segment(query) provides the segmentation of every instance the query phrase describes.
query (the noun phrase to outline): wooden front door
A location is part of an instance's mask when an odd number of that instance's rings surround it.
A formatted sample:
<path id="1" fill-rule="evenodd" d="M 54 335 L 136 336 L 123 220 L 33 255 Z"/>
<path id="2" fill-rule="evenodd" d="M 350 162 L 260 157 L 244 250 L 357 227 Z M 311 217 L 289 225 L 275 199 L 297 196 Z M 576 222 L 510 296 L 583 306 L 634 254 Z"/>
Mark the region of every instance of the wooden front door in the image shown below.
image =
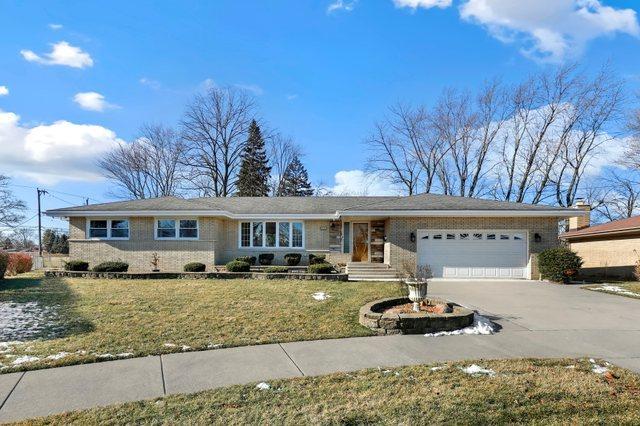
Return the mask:
<path id="1" fill-rule="evenodd" d="M 369 262 L 369 223 L 353 223 L 353 240 L 352 261 L 357 262 Z"/>

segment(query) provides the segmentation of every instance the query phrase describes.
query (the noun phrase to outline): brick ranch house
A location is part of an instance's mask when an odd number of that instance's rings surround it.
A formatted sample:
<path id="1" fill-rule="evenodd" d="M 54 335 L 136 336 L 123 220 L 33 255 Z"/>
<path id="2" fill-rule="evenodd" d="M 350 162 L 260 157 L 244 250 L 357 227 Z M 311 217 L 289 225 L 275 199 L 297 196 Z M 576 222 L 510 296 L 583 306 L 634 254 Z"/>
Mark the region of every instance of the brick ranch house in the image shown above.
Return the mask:
<path id="1" fill-rule="evenodd" d="M 303 253 L 303 263 L 308 262 L 308 254 L 325 254 L 328 260 L 335 264 L 376 263 L 399 269 L 409 261 L 430 266 L 435 277 L 467 278 L 538 278 L 536 253 L 558 244 L 558 221 L 583 212 L 572 209 L 429 194 L 401 197 L 243 197 L 183 199 L 171 197 L 117 202 L 51 210 L 45 213 L 53 217 L 68 218 L 70 230 L 70 259 L 88 261 L 91 266 L 104 261 L 121 260 L 130 264 L 130 271 L 149 272 L 152 253 L 159 253 L 161 271 L 180 271 L 187 262 L 202 262 L 210 269 L 214 265 L 221 265 L 240 256 L 275 253 L 275 264 L 283 264 L 285 253 Z"/>
<path id="2" fill-rule="evenodd" d="M 581 276 L 588 278 L 592 277 L 605 278 L 634 279 L 634 266 L 640 259 L 640 216 L 633 217 L 592 226 L 590 223 L 589 206 L 581 202 L 578 207 L 584 210 L 588 213 L 580 218 L 570 219 L 570 227 L 569 231 L 560 235 L 562 240 L 583 259 L 584 263 L 580 272 Z"/>

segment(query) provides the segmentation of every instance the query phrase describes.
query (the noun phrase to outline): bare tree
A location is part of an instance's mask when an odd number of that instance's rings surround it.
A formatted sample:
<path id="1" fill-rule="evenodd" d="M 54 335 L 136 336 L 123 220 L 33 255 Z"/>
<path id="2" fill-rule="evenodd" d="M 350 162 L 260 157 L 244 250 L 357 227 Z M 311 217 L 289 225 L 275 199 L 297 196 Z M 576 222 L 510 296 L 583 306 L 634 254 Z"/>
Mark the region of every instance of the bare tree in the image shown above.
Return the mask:
<path id="1" fill-rule="evenodd" d="M 640 183 L 637 175 L 613 171 L 610 171 L 607 176 L 601 177 L 592 184 L 587 186 L 586 192 L 589 201 L 596 214 L 596 222 L 624 219 L 631 217 L 640 211 Z"/>
<path id="2" fill-rule="evenodd" d="M 415 154 L 413 143 L 401 133 L 397 133 L 397 128 L 402 126 L 402 114 L 398 109 L 390 108 L 390 115 L 382 121 L 375 124 L 374 132 L 365 141 L 370 154 L 366 168 L 368 172 L 378 175 L 400 185 L 410 195 L 417 194 L 422 168 Z"/>
<path id="3" fill-rule="evenodd" d="M 114 182 L 121 191 L 119 197 L 140 199 L 165 196 L 179 195 L 185 177 L 184 162 L 186 150 L 186 146 L 173 129 L 160 125 L 143 125 L 136 140 L 129 144 L 121 144 L 97 163 L 106 176 Z"/>
<path id="4" fill-rule="evenodd" d="M 557 204 L 563 206 L 571 206 L 574 202 L 583 176 L 593 157 L 601 152 L 601 148 L 616 138 L 605 130 L 607 125 L 619 117 L 621 107 L 624 101 L 623 92 L 623 82 L 615 77 L 608 69 L 604 68 L 593 80 L 585 82 L 574 100 L 573 105 L 575 112 L 567 130 L 562 132 L 568 136 L 560 138 L 560 164 L 553 179 L 555 186 L 555 191 Z"/>
<path id="5" fill-rule="evenodd" d="M 196 96 L 187 107 L 182 122 L 182 133 L 188 148 L 185 164 L 190 168 L 191 173 L 189 179 L 193 189 L 203 196 L 228 196 L 234 193 L 236 178 L 240 164 L 242 150 L 246 141 L 249 125 L 254 117 L 254 101 L 246 92 L 232 87 L 225 88 L 210 88 L 206 94 Z"/>
<path id="6" fill-rule="evenodd" d="M 487 187 L 486 177 L 492 168 L 489 160 L 500 130 L 506 117 L 504 98 L 499 82 L 494 81 L 485 85 L 476 97 L 467 92 L 463 92 L 447 88 L 434 109 L 430 122 L 439 140 L 444 142 L 445 148 L 440 151 L 446 154 L 439 163 L 440 184 L 444 193 L 468 197 L 482 195 Z"/>
<path id="7" fill-rule="evenodd" d="M 628 116 L 627 128 L 629 131 L 629 136 L 627 139 L 627 144 L 624 155 L 620 160 L 621 165 L 640 172 L 640 109 L 636 109 Z"/>
<path id="8" fill-rule="evenodd" d="M 16 198 L 13 193 L 9 188 L 10 178 L 4 175 L 0 175 L 0 226 L 8 226 L 6 227 L 14 226 L 24 218 L 22 213 L 26 208 L 24 202 Z"/>
<path id="9" fill-rule="evenodd" d="M 271 173 L 271 181 L 270 183 L 272 196 L 281 196 L 282 180 L 285 172 L 294 158 L 302 156 L 302 151 L 300 146 L 294 142 L 291 138 L 283 136 L 277 133 L 267 139 L 268 149 L 270 159 Z"/>
<path id="10" fill-rule="evenodd" d="M 12 236 L 13 246 L 20 250 L 31 250 L 36 247 L 35 238 L 35 230 L 31 228 L 17 228 L 13 230 Z"/>

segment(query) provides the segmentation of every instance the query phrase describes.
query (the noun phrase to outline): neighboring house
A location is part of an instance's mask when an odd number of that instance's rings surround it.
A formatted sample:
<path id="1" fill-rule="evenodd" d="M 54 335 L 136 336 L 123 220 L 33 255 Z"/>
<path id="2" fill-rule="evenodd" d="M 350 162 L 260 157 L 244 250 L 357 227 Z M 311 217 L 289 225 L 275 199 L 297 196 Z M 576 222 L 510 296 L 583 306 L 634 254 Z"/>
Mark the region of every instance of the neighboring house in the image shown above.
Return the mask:
<path id="1" fill-rule="evenodd" d="M 160 270 L 181 271 L 185 263 L 197 261 L 206 264 L 208 269 L 225 263 L 239 256 L 276 253 L 275 264 L 282 264 L 284 253 L 325 254 L 330 262 L 343 264 L 354 262 L 384 263 L 399 270 L 413 263 L 429 265 L 435 277 L 504 278 L 538 278 L 536 256 L 540 251 L 558 245 L 558 220 L 576 215 L 576 210 L 572 209 L 429 194 L 401 197 L 240 197 L 183 199 L 171 197 L 90 205 L 47 211 L 48 216 L 70 218 L 70 258 L 86 260 L 92 265 L 109 260 L 122 260 L 130 263 L 130 271 L 150 271 L 152 254 L 156 251 L 160 258 Z M 303 255 L 303 264 L 309 260 Z"/>
<path id="2" fill-rule="evenodd" d="M 634 264 L 640 259 L 640 216 L 614 221 L 599 225 L 590 226 L 590 220 L 588 215 L 578 219 L 570 219 L 569 231 L 559 236 L 563 240 L 583 259 L 584 263 L 580 273 L 586 277 L 633 279 Z M 588 210 L 588 206 L 583 205 L 579 206 Z"/>

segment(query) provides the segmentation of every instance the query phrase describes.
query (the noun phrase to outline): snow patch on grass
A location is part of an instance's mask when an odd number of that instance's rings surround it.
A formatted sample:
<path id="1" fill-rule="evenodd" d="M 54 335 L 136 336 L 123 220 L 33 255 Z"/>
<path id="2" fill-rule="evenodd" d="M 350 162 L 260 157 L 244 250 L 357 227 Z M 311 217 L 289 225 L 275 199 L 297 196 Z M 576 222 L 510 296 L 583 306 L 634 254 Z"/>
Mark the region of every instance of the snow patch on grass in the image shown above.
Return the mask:
<path id="1" fill-rule="evenodd" d="M 62 359 L 72 354 L 63 351 L 56 354 L 50 355 L 45 358 L 45 359 L 50 360 L 57 360 Z"/>
<path id="2" fill-rule="evenodd" d="M 637 293 L 626 289 L 616 285 L 604 284 L 597 287 L 593 287 L 590 289 L 598 291 L 616 293 L 622 295 L 636 297 L 640 297 L 640 293 Z"/>
<path id="3" fill-rule="evenodd" d="M 496 325 L 487 318 L 475 313 L 474 316 L 474 323 L 470 326 L 466 327 L 462 329 L 451 331 L 444 331 L 433 333 L 428 333 L 423 336 L 430 337 L 435 337 L 453 335 L 488 335 L 493 334 L 496 330 Z"/>
<path id="4" fill-rule="evenodd" d="M 64 331 L 64 327 L 60 325 L 58 310 L 58 306 L 45 306 L 41 305 L 37 302 L 26 302 L 22 303 L 14 302 L 0 302 L 0 340 L 5 342 L 31 340 L 38 338 L 49 338 L 56 337 Z"/>
<path id="5" fill-rule="evenodd" d="M 493 376 L 496 374 L 494 370 L 488 369 L 486 369 L 476 364 L 472 364 L 472 365 L 460 369 L 464 372 L 471 375 L 484 375 Z"/>
<path id="6" fill-rule="evenodd" d="M 603 374 L 609 371 L 609 370 L 610 369 L 605 366 L 598 365 L 595 360 L 593 358 L 589 359 L 590 364 L 591 362 L 592 367 L 591 371 L 594 373 L 599 374 Z M 607 361 L 605 364 L 610 365 Z"/>
<path id="7" fill-rule="evenodd" d="M 265 390 L 269 390 L 271 387 L 268 383 L 262 382 L 256 385 L 256 389 L 264 391 Z"/>
<path id="8" fill-rule="evenodd" d="M 322 292 L 317 292 L 312 295 L 312 297 L 317 301 L 321 301 L 326 300 L 331 297 L 329 294 Z"/>
<path id="9" fill-rule="evenodd" d="M 20 365 L 25 363 L 29 363 L 37 361 L 41 359 L 38 357 L 26 355 L 16 358 L 12 363 L 12 365 Z"/>

